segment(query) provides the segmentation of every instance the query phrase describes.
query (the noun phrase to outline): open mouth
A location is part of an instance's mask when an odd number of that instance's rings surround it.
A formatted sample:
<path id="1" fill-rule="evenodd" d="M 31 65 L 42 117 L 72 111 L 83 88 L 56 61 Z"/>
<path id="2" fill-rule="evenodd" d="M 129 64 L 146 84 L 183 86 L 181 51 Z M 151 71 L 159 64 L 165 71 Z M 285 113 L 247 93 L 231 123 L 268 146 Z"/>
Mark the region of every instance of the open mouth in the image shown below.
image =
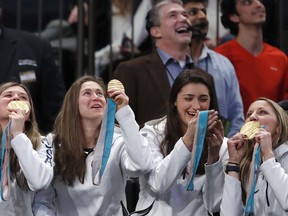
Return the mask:
<path id="1" fill-rule="evenodd" d="M 98 109 L 102 107 L 101 106 L 100 104 L 96 104 L 91 107 L 92 108 Z"/>
<path id="2" fill-rule="evenodd" d="M 180 34 L 187 33 L 188 32 L 188 28 L 186 27 L 181 27 L 177 29 L 176 28 L 176 32 Z"/>
<path id="3" fill-rule="evenodd" d="M 187 111 L 187 114 L 192 117 L 193 117 L 197 114 L 195 112 Z"/>

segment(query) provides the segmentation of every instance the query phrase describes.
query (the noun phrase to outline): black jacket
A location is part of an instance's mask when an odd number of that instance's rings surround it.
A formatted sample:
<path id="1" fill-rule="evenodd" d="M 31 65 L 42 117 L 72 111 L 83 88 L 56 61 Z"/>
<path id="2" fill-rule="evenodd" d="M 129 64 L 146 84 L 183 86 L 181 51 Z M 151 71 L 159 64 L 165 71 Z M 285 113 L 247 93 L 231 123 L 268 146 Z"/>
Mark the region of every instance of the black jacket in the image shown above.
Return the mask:
<path id="1" fill-rule="evenodd" d="M 30 91 L 34 105 L 38 124 L 41 131 L 46 133 L 51 131 L 55 118 L 59 111 L 65 93 L 65 89 L 62 77 L 58 69 L 49 43 L 30 33 L 6 28 L 2 27 L 0 38 L 0 83 L 11 81 L 20 82 L 26 84 Z"/>

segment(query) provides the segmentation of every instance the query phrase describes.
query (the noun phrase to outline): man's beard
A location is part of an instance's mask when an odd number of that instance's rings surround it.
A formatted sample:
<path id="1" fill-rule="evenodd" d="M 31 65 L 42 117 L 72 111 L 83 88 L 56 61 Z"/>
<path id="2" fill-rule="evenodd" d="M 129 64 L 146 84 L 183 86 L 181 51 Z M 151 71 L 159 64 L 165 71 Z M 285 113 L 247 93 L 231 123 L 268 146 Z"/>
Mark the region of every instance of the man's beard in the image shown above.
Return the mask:
<path id="1" fill-rule="evenodd" d="M 192 39 L 205 39 L 207 35 L 208 29 L 207 31 L 208 27 L 208 23 L 207 21 L 204 21 L 197 23 L 191 26 L 193 26 L 192 37 Z"/>

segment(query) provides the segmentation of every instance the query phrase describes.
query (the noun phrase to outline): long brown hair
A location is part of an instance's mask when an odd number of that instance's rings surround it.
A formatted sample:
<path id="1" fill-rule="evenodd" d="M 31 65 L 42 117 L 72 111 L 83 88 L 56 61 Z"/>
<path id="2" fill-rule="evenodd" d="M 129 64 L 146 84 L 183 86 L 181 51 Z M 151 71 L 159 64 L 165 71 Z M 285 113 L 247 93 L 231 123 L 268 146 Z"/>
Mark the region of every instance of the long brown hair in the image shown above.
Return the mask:
<path id="1" fill-rule="evenodd" d="M 181 123 L 175 103 L 178 94 L 185 85 L 192 83 L 200 83 L 205 85 L 209 90 L 210 100 L 211 98 L 209 110 L 210 109 L 218 110 L 218 104 L 216 96 L 214 82 L 213 77 L 206 72 L 201 69 L 197 67 L 192 68 L 194 69 L 186 69 L 178 75 L 173 84 L 170 93 L 168 108 L 167 117 L 167 121 L 166 125 L 164 138 L 160 146 L 161 152 L 165 158 L 174 148 L 175 144 L 179 138 L 183 136 L 183 133 L 181 129 Z M 206 142 L 205 142 L 202 155 L 200 161 L 199 167 L 196 173 L 203 174 L 204 172 L 204 165 L 207 161 L 208 149 Z"/>
<path id="2" fill-rule="evenodd" d="M 81 122 L 81 118 L 79 110 L 79 97 L 80 91 L 82 84 L 86 82 L 91 81 L 98 83 L 103 90 L 106 98 L 107 97 L 106 88 L 104 83 L 101 78 L 90 76 L 84 76 L 79 78 L 73 83 L 67 92 L 64 99 L 62 107 L 55 121 L 53 134 L 55 135 L 53 141 L 55 149 L 55 165 L 54 172 L 55 176 L 59 176 L 64 183 L 70 186 L 72 186 L 76 179 L 78 178 L 80 182 L 84 183 L 85 167 L 85 157 L 83 151 L 83 146 L 85 146 L 84 134 Z"/>
<path id="3" fill-rule="evenodd" d="M 12 82 L 8 82 L 3 84 L 0 86 L 0 95 L 6 90 L 11 87 L 18 86 L 22 88 L 27 93 L 29 102 L 30 104 L 30 110 L 29 119 L 25 122 L 24 131 L 26 135 L 31 141 L 34 150 L 37 150 L 41 142 L 41 136 L 39 132 L 38 128 L 34 111 L 33 104 L 30 93 L 26 86 L 20 83 Z M 14 148 L 11 148 L 10 153 L 10 163 L 11 175 L 15 178 L 18 185 L 21 189 L 28 191 L 29 189 L 26 178 L 25 177 L 22 172 L 18 172 L 20 171 L 20 167 L 17 156 L 16 155 L 13 149 Z M 0 132 L 1 138 L 3 134 L 3 129 L 2 127 Z"/>
<path id="4" fill-rule="evenodd" d="M 288 140 L 288 116 L 282 108 L 275 102 L 267 98 L 261 97 L 256 100 L 266 101 L 268 105 L 272 108 L 277 118 L 279 126 L 279 133 L 277 137 L 272 138 L 272 144 L 273 150 Z M 242 200 L 244 204 L 246 201 L 247 194 L 246 190 L 246 186 L 249 178 L 250 169 L 250 165 L 252 160 L 253 152 L 253 148 L 255 141 L 245 141 L 244 146 L 244 154 L 241 160 L 240 165 L 240 177 L 242 189 Z"/>

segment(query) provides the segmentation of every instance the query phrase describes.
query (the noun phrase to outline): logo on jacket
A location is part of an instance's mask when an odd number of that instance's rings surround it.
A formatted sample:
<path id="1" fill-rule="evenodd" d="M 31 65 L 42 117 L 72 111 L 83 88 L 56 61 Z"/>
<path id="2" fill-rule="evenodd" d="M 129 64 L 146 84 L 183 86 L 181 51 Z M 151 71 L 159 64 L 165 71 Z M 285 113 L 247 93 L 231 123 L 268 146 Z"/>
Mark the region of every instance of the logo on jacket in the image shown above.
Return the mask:
<path id="1" fill-rule="evenodd" d="M 37 63 L 36 60 L 26 59 L 22 59 L 18 60 L 18 65 L 21 66 L 25 66 L 25 65 L 37 67 Z"/>

